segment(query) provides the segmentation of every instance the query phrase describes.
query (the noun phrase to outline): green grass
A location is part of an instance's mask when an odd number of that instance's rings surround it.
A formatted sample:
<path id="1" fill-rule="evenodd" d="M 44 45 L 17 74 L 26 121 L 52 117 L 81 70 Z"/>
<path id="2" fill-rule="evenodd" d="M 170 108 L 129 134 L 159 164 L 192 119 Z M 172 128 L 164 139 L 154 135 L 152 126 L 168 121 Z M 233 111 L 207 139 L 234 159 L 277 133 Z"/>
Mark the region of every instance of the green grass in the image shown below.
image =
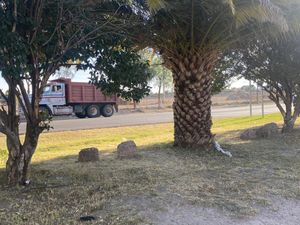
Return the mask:
<path id="1" fill-rule="evenodd" d="M 229 158 L 214 152 L 198 152 L 194 150 L 184 150 L 172 147 L 173 129 L 172 124 L 165 124 L 141 126 L 52 133 L 46 133 L 42 135 L 38 149 L 34 157 L 31 174 L 33 179 L 32 185 L 28 188 L 8 189 L 4 183 L 4 169 L 0 170 L 0 214 L 0 224 L 80 224 L 77 219 L 82 215 L 95 215 L 98 219 L 94 224 L 151 224 L 142 214 L 149 209 L 163 211 L 167 205 L 172 205 L 181 203 L 204 207 L 214 207 L 234 216 L 251 216 L 258 212 L 259 207 L 269 205 L 272 196 L 281 196 L 300 200 L 300 168 L 299 159 L 300 131 L 296 130 L 293 134 L 285 135 L 265 140 L 243 141 L 238 138 L 239 130 L 272 122 L 281 123 L 281 117 L 277 114 L 271 114 L 264 118 L 254 117 L 223 119 L 214 121 L 214 130 L 220 143 L 233 154 L 233 158 Z M 114 151 L 118 143 L 126 139 L 132 139 L 138 144 L 140 157 L 126 160 L 117 160 Z M 86 164 L 76 163 L 78 151 L 82 148 L 92 146 L 97 147 L 102 151 L 100 162 Z M 0 167 L 4 168 L 6 157 L 5 142 L 4 138 L 0 136 Z"/>
<path id="2" fill-rule="evenodd" d="M 41 135 L 38 148 L 33 158 L 33 162 L 39 162 L 60 157 L 77 154 L 80 149 L 87 147 L 97 147 L 103 152 L 110 152 L 115 150 L 117 144 L 124 140 L 135 140 L 138 146 L 159 145 L 171 142 L 173 139 L 173 124 L 161 124 L 159 125 L 135 126 L 131 127 L 119 128 L 97 129 L 91 130 L 73 131 L 49 133 L 45 133 Z M 271 122 L 281 123 L 282 121 L 280 114 L 270 114 L 263 118 L 259 117 L 261 116 L 236 118 L 220 119 L 214 121 L 213 131 L 218 134 L 228 131 L 234 130 L 238 130 L 260 125 Z M 4 168 L 7 157 L 7 154 L 5 146 L 5 139 L 2 135 L 0 138 L 0 168 Z"/>

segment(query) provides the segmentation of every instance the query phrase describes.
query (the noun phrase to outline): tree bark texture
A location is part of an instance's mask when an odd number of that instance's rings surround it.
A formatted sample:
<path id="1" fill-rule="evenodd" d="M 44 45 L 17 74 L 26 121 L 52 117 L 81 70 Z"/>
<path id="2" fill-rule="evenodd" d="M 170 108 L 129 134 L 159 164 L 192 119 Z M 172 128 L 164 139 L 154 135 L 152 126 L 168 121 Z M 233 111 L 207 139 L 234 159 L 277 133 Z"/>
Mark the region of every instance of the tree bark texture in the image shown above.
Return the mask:
<path id="1" fill-rule="evenodd" d="M 297 95 L 293 97 L 293 93 L 291 89 L 285 89 L 283 93 L 278 91 L 274 93 L 267 89 L 264 89 L 270 94 L 269 98 L 275 103 L 279 110 L 283 118 L 284 122 L 282 130 L 282 133 L 285 133 L 292 132 L 294 128 L 295 124 L 300 112 L 300 93 Z M 281 106 L 281 99 L 285 107 Z M 294 102 L 293 100 L 294 97 Z"/>
<path id="2" fill-rule="evenodd" d="M 9 138 L 11 137 L 7 137 L 7 144 L 9 155 L 6 165 L 6 169 L 8 181 L 8 184 L 15 185 L 19 184 L 24 185 L 28 179 L 29 167 L 32 157 L 37 147 L 39 135 L 39 130 L 35 127 L 33 128 L 27 125 L 27 130 L 24 143 L 22 145 L 19 139 L 20 138 L 14 139 Z"/>
<path id="3" fill-rule="evenodd" d="M 284 124 L 282 129 L 282 133 L 286 133 L 294 131 L 295 123 L 299 115 L 300 109 L 300 97 L 296 97 L 294 108 L 294 110 L 292 110 L 292 105 L 293 105 L 292 101 L 287 104 L 289 105 L 286 105 L 286 111 L 284 117 L 283 115 L 284 120 Z"/>
<path id="4" fill-rule="evenodd" d="M 217 58 L 217 52 L 210 52 L 201 54 L 194 53 L 184 57 L 179 55 L 175 57 L 169 58 L 168 66 L 173 71 L 174 87 L 174 102 L 173 106 L 174 114 L 174 145 L 179 147 L 188 148 L 194 148 L 208 150 L 213 148 L 214 136 L 211 132 L 212 123 L 211 110 L 211 104 L 212 84 L 213 78 L 211 74 Z"/>
<path id="5" fill-rule="evenodd" d="M 296 119 L 295 121 L 292 117 L 286 116 L 284 119 L 284 124 L 282 129 L 282 133 L 285 133 L 292 132 L 294 128 L 295 123 Z"/>
<path id="6" fill-rule="evenodd" d="M 14 186 L 19 184 L 23 185 L 28 179 L 28 170 L 29 166 L 32 156 L 36 149 L 38 141 L 39 136 L 42 130 L 39 125 L 39 119 L 34 117 L 34 115 L 38 116 L 38 111 L 36 114 L 31 114 L 30 121 L 27 120 L 26 133 L 23 143 L 20 139 L 19 130 L 19 120 L 18 109 L 17 92 L 15 88 L 16 85 L 13 81 L 9 80 L 9 92 L 7 102 L 8 107 L 7 111 L 1 110 L 0 117 L 2 125 L 2 131 L 6 136 L 6 140 L 8 152 L 8 159 L 6 163 L 6 167 L 7 177 L 8 184 Z"/>

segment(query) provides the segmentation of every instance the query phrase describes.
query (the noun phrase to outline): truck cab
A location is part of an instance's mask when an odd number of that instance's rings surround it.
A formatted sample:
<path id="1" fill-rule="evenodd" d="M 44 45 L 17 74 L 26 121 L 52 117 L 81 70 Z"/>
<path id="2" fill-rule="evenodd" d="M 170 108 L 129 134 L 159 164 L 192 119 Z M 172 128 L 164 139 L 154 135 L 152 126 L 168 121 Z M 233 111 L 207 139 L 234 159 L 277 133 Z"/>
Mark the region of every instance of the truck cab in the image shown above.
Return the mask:
<path id="1" fill-rule="evenodd" d="M 49 112 L 48 113 L 52 115 L 68 115 L 73 113 L 73 109 L 71 106 L 67 106 L 66 99 L 65 84 L 63 83 L 55 82 L 51 82 L 47 84 L 47 85 L 44 89 L 41 101 L 40 102 L 40 107 L 42 111 L 48 110 Z"/>

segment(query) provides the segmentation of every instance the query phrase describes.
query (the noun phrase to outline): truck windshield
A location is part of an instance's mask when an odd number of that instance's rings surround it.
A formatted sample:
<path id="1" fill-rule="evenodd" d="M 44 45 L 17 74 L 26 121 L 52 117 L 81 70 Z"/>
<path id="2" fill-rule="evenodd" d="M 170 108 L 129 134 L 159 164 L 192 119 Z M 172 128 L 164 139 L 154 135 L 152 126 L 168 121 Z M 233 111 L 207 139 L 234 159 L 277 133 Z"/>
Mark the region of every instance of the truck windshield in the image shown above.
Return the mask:
<path id="1" fill-rule="evenodd" d="M 45 87 L 43 91 L 45 93 L 46 92 L 50 92 L 51 90 L 51 89 L 50 85 L 49 85 L 45 86 Z"/>
<path id="2" fill-rule="evenodd" d="M 62 91 L 62 89 L 61 85 L 56 85 L 52 86 L 52 92 L 59 93 L 63 92 Z"/>

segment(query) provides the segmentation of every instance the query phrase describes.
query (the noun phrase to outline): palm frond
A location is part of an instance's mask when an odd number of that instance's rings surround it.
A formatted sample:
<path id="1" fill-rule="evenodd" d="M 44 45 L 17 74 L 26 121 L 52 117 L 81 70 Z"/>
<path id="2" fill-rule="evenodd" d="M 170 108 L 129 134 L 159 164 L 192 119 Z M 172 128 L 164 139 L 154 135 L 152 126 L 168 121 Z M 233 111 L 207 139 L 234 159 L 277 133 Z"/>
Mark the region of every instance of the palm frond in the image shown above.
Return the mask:
<path id="1" fill-rule="evenodd" d="M 239 5 L 239 9 L 236 14 L 237 24 L 239 26 L 246 24 L 251 20 L 254 19 L 261 22 L 269 22 L 276 25 L 284 32 L 288 31 L 289 27 L 283 12 L 279 7 L 269 0 L 259 0 L 257 1 L 259 2 L 248 5 L 250 4 L 245 4 Z"/>
<path id="2" fill-rule="evenodd" d="M 282 30 L 287 31 L 289 28 L 287 22 L 281 9 L 270 1 L 271 0 L 259 0 L 261 5 L 266 12 L 266 15 L 268 15 L 269 21 L 272 23 L 279 25 L 282 29 Z"/>

